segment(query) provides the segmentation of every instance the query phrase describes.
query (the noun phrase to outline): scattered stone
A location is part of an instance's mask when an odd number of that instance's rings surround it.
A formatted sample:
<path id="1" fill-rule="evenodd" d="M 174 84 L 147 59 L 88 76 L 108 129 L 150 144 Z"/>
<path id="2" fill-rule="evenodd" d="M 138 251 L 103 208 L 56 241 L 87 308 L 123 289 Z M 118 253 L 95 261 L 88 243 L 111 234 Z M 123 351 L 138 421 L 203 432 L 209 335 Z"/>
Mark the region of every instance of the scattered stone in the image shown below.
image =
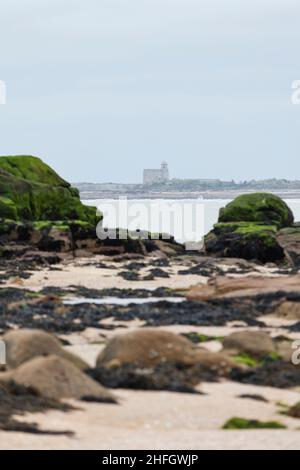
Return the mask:
<path id="1" fill-rule="evenodd" d="M 98 269 L 106 269 L 111 270 L 115 270 L 118 268 L 115 265 L 107 264 L 103 262 L 100 262 L 95 264 L 93 263 L 87 263 L 83 265 L 86 266 L 93 266 Z"/>
<path id="2" fill-rule="evenodd" d="M 151 261 L 151 263 L 152 266 L 163 268 L 161 267 L 167 267 L 171 264 L 170 263 L 168 259 L 169 258 L 157 258 Z"/>
<path id="3" fill-rule="evenodd" d="M 213 275 L 222 274 L 223 270 L 219 267 L 215 266 L 216 267 L 211 267 L 203 266 L 203 264 L 197 264 L 197 265 L 184 269 L 178 271 L 179 276 L 180 275 L 197 275 L 205 277 L 210 277 Z"/>
<path id="4" fill-rule="evenodd" d="M 269 402 L 264 396 L 257 394 L 242 394 L 237 397 L 239 398 L 246 399 L 250 399 L 267 403 Z"/>
<path id="5" fill-rule="evenodd" d="M 284 318 L 288 320 L 300 320 L 300 302 L 288 301 L 283 301 L 283 302 L 279 304 L 275 310 L 271 313 L 271 315 L 279 318 Z"/>
<path id="6" fill-rule="evenodd" d="M 223 341 L 223 348 L 228 354 L 232 355 L 236 355 L 245 353 L 256 359 L 262 359 L 276 352 L 275 344 L 271 338 L 266 332 L 260 331 L 242 331 L 238 332 L 235 332 L 225 337 Z"/>
<path id="7" fill-rule="evenodd" d="M 77 367 L 82 370 L 88 368 L 88 365 L 80 358 L 63 349 L 61 343 L 52 335 L 44 331 L 38 330 L 20 329 L 22 330 L 13 330 L 4 335 L 3 340 L 6 346 L 6 357 L 7 365 L 10 369 L 14 369 L 29 360 L 41 356 L 57 355 L 73 363 Z"/>
<path id="8" fill-rule="evenodd" d="M 169 278 L 170 276 L 167 272 L 159 268 L 152 268 L 154 269 L 150 269 L 149 272 L 150 275 L 155 278 Z"/>
<path id="9" fill-rule="evenodd" d="M 107 403 L 116 403 L 116 399 L 111 393 L 78 369 L 70 362 L 55 355 L 51 355 L 46 357 L 38 357 L 26 362 L 13 371 L 3 374 L 2 378 L 7 380 L 12 380 L 18 384 L 29 387 L 38 392 L 41 396 L 57 400 L 65 398 L 83 399 L 90 397 L 94 397 L 97 401 L 101 401 Z"/>
<path id="10" fill-rule="evenodd" d="M 155 276 L 152 274 L 147 274 L 140 279 L 143 281 L 151 281 L 155 280 Z"/>
<path id="11" fill-rule="evenodd" d="M 125 280 L 130 281 L 137 281 L 141 278 L 139 278 L 139 274 L 133 271 L 123 271 L 117 274 L 121 277 Z"/>
<path id="12" fill-rule="evenodd" d="M 141 262 L 132 262 L 128 264 L 127 263 L 126 268 L 130 271 L 138 271 L 143 268 L 146 267 L 146 264 Z"/>

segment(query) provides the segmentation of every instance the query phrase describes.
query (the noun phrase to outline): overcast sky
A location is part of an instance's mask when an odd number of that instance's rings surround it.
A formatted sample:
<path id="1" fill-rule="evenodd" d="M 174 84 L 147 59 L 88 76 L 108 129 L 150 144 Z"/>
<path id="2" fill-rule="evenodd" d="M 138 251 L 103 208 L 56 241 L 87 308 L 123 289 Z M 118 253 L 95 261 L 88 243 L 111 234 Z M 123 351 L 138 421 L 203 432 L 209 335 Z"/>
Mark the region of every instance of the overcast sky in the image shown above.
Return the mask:
<path id="1" fill-rule="evenodd" d="M 42 157 L 69 181 L 103 181 L 140 182 L 144 167 L 157 167 L 164 158 L 168 161 L 172 177 L 240 179 L 276 177 L 300 178 L 300 106 L 291 105 L 291 83 L 300 77 L 300 0 L 29 0 L 0 0 L 0 78 L 7 84 L 7 104 L 0 107 L 0 154 L 34 154 Z"/>

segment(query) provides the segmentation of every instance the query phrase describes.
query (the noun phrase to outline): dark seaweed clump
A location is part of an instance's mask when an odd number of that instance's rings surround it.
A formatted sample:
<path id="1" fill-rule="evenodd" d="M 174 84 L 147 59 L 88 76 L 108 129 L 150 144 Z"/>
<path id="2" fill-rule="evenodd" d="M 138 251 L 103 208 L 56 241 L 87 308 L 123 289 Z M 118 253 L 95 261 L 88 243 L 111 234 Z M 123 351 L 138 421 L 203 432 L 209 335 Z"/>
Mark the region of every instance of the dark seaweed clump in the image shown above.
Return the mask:
<path id="1" fill-rule="evenodd" d="M 300 294 L 281 292 L 257 295 L 252 297 L 215 299 L 203 302 L 189 301 L 175 302 L 162 300 L 150 303 L 122 305 L 106 304 L 98 305 L 94 303 L 82 303 L 75 305 L 64 305 L 62 296 L 70 294 L 71 290 L 67 291 L 56 288 L 47 288 L 37 293 L 15 288 L 1 288 L 0 293 L 0 330 L 5 331 L 14 326 L 18 327 L 37 328 L 56 333 L 64 333 L 79 332 L 89 327 L 108 329 L 112 329 L 126 322 L 139 319 L 147 326 L 187 325 L 200 326 L 223 326 L 230 322 L 239 322 L 251 326 L 265 326 L 263 322 L 258 319 L 261 315 L 271 313 L 283 299 L 296 301 L 300 301 Z M 159 296 L 170 296 L 169 291 L 164 288 L 151 293 L 138 290 L 125 290 L 123 298 Z M 80 288 L 73 288 L 72 295 L 77 295 L 89 297 L 98 297 L 97 291 Z M 107 319 L 115 320 L 109 324 L 102 322 Z M 105 293 L 110 296 L 112 291 L 108 289 Z M 104 296 L 104 290 L 100 293 Z"/>
<path id="2" fill-rule="evenodd" d="M 247 370 L 237 369 L 233 369 L 230 374 L 230 378 L 235 381 L 247 384 L 260 385 L 281 388 L 286 388 L 295 387 L 300 385 L 300 367 L 292 364 L 292 363 L 279 360 L 275 361 L 266 361 L 259 367 Z"/>
<path id="3" fill-rule="evenodd" d="M 295 295 L 283 293 L 269 294 L 246 298 L 217 299 L 204 302 L 184 301 L 180 303 L 162 300 L 157 302 L 140 304 L 131 304 L 126 306 L 109 304 L 102 305 L 83 303 L 76 305 L 64 305 L 60 296 L 54 295 L 59 290 L 47 289 L 48 295 L 45 295 L 46 290 L 41 293 L 33 293 L 29 291 L 13 288 L 2 288 L 0 292 L 0 330 L 6 331 L 13 325 L 20 327 L 33 328 L 39 328 L 47 331 L 59 333 L 68 333 L 83 330 L 88 327 L 103 328 L 107 327 L 101 321 L 112 317 L 115 322 L 109 327 L 114 328 L 120 321 L 124 322 L 136 319 L 143 321 L 146 326 L 184 325 L 205 326 L 221 326 L 233 321 L 242 322 L 250 326 L 264 326 L 264 323 L 256 319 L 261 315 L 268 313 L 284 298 L 295 300 Z"/>
<path id="4" fill-rule="evenodd" d="M 10 431 L 32 433 L 37 434 L 60 435 L 73 435 L 68 431 L 40 430 L 36 423 L 27 423 L 18 421 L 12 416 L 19 415 L 23 415 L 26 413 L 42 412 L 51 409 L 59 410 L 65 412 L 75 409 L 69 405 L 64 404 L 54 400 L 40 396 L 37 392 L 30 388 L 28 388 L 11 381 L 12 382 L 0 382 L 0 429 L 3 431 Z"/>
<path id="5" fill-rule="evenodd" d="M 122 388 L 146 390 L 162 390 L 186 393 L 200 393 L 193 388 L 202 379 L 209 380 L 216 380 L 218 374 L 211 372 L 211 373 L 198 370 L 196 366 L 188 366 L 183 364 L 163 363 L 153 367 L 145 368 L 140 368 L 133 364 L 125 364 L 121 366 L 112 368 L 98 367 L 94 369 L 89 369 L 86 373 L 103 385 L 109 388 Z"/>

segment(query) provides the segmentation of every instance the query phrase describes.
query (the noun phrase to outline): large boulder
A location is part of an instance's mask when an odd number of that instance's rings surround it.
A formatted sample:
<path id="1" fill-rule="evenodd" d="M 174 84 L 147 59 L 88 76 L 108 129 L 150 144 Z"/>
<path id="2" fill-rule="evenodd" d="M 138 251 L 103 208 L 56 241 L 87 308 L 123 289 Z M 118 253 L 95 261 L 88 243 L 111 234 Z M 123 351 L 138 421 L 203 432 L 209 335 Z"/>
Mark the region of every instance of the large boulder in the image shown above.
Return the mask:
<path id="1" fill-rule="evenodd" d="M 292 212 L 285 202 L 277 196 L 267 193 L 254 193 L 239 196 L 225 207 L 220 210 L 218 222 L 214 227 L 212 231 L 207 234 L 205 238 L 205 249 L 207 254 L 220 257 L 232 257 L 263 262 L 273 262 L 277 263 L 287 260 L 287 252 L 277 235 L 279 230 L 285 227 L 290 227 L 294 220 Z"/>
<path id="2" fill-rule="evenodd" d="M 167 331 L 147 329 L 130 332 L 112 338 L 97 359 L 96 368 L 89 371 L 90 375 L 101 383 L 109 387 L 118 387 L 163 390 L 184 391 L 189 391 L 202 380 L 215 380 L 219 377 L 229 375 L 231 369 L 237 365 L 225 355 L 198 348 L 191 342 L 183 337 Z"/>
<path id="3" fill-rule="evenodd" d="M 217 223 L 212 231 L 207 234 L 205 238 L 205 250 L 207 254 L 220 257 L 236 258 L 240 258 L 248 260 L 256 260 L 264 263 L 269 262 L 279 262 L 285 260 L 285 253 L 283 248 L 280 244 L 276 237 L 277 231 L 277 227 L 273 225 L 261 225 L 257 223 L 249 222 L 232 222 L 228 223 Z"/>
<path id="4" fill-rule="evenodd" d="M 37 357 L 23 364 L 16 369 L 8 373 L 4 374 L 4 380 L 12 380 L 18 384 L 31 388 L 43 396 L 54 399 L 74 398 L 107 402 L 115 402 L 115 398 L 109 391 L 93 380 L 68 361 L 65 360 L 55 355 L 51 355 L 46 357 Z"/>
<path id="5" fill-rule="evenodd" d="M 253 222 L 276 226 L 279 228 L 292 226 L 294 220 L 293 213 L 284 201 L 279 197 L 270 193 L 254 193 L 250 194 L 245 194 L 238 197 L 224 208 L 220 209 L 219 222 Z"/>
<path id="6" fill-rule="evenodd" d="M 18 221 L 23 220 L 29 221 L 50 220 L 79 220 L 88 222 L 95 226 L 97 220 L 96 209 L 82 204 L 79 197 L 79 192 L 63 179 L 53 170 L 39 158 L 31 156 L 9 156 L 7 157 L 0 157 L 0 218 Z"/>
<path id="7" fill-rule="evenodd" d="M 147 329 L 148 330 L 138 330 L 115 336 L 108 343 L 97 359 L 97 366 L 113 367 L 126 364 L 133 364 L 140 367 L 150 367 L 162 363 L 170 362 L 177 363 L 191 364 L 195 362 L 196 348 L 193 343 L 183 337 L 167 331 Z"/>
<path id="8" fill-rule="evenodd" d="M 22 329 L 20 330 L 13 330 L 4 335 L 3 340 L 6 346 L 6 361 L 8 368 L 13 369 L 18 367 L 24 363 L 36 357 L 54 355 L 61 357 L 73 363 L 79 369 L 83 370 L 88 368 L 88 364 L 78 357 L 63 349 L 61 343 L 52 335 L 46 332 L 39 330 Z"/>

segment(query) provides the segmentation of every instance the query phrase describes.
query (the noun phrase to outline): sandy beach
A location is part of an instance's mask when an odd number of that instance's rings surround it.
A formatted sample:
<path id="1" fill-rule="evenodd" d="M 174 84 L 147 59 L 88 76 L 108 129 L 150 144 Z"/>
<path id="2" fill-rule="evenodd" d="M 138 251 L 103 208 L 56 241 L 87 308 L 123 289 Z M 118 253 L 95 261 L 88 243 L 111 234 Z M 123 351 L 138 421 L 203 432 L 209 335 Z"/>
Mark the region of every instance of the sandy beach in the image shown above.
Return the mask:
<path id="1" fill-rule="evenodd" d="M 300 445 L 298 420 L 282 415 L 280 403 L 291 406 L 298 401 L 299 396 L 297 391 L 239 383 L 223 380 L 218 383 L 202 383 L 196 388 L 201 394 L 180 393 L 164 391 L 150 391 L 118 389 L 114 391 L 119 401 L 118 405 L 102 404 L 92 404 L 75 401 L 70 401 L 78 410 L 62 413 L 57 410 L 17 416 L 17 420 L 37 423 L 40 429 L 70 431 L 74 433 L 74 437 L 33 435 L 15 432 L 0 432 L 0 449 L 7 449 L 148 449 L 299 449 Z M 20 283 L 16 280 L 9 280 L 6 285 L 38 291 L 43 286 L 69 287 L 75 285 L 90 288 L 107 288 L 134 289 L 142 287 L 140 281 L 129 281 L 115 275 L 123 270 L 128 262 L 114 263 L 103 258 L 112 268 L 96 268 L 99 258 L 86 267 L 86 259 L 60 264 L 57 271 L 47 269 L 34 272 L 32 276 Z M 61 334 L 60 337 L 68 342 L 65 349 L 79 356 L 87 362 L 90 366 L 94 366 L 97 356 L 109 339 L 116 335 L 143 328 L 143 322 L 135 320 L 119 325 L 111 330 L 88 328 L 79 333 Z M 185 289 L 192 285 L 207 282 L 207 277 L 177 274 L 183 266 L 174 262 L 167 268 L 170 278 L 143 282 L 143 288 L 151 290 L 161 286 L 170 288 Z M 235 331 L 248 330 L 259 331 L 257 327 L 242 326 L 233 323 L 222 327 L 210 326 L 172 325 L 156 328 L 171 331 L 177 334 L 193 332 L 217 337 L 224 337 Z M 233 431 L 221 429 L 225 422 L 234 416 L 241 416 L 248 419 L 258 419 L 264 421 L 279 421 L 288 427 L 283 430 L 245 430 Z M 286 334 L 283 326 L 292 322 L 266 317 L 267 323 L 265 330 L 273 336 Z M 221 344 L 217 339 L 203 344 L 204 348 L 216 352 L 221 350 Z M 268 401 L 264 402 L 251 398 L 238 398 L 242 394 L 263 396 Z M 114 324 L 114 319 L 108 320 L 102 324 Z M 261 268 L 261 274 L 266 274 L 267 268 Z M 269 275 L 273 276 L 273 270 L 269 269 Z M 300 337 L 296 332 L 292 337 Z"/>
<path id="2" fill-rule="evenodd" d="M 210 384 L 206 383 L 201 385 L 200 390 L 206 395 L 192 395 L 163 392 L 120 390 L 115 391 L 121 401 L 119 405 L 73 403 L 81 410 L 64 414 L 52 411 L 45 414 L 29 414 L 24 420 L 37 422 L 42 429 L 71 430 L 75 432 L 75 437 L 36 436 L 24 434 L 0 432 L 0 448 L 37 449 L 90 449 L 94 450 L 133 449 L 194 449 L 203 450 L 232 449 L 236 450 L 263 449 L 300 449 L 299 431 L 297 420 L 279 415 L 280 407 L 276 404 L 282 401 L 292 405 L 298 398 L 298 393 L 278 390 L 270 387 L 256 387 L 231 383 Z M 233 431 L 220 429 L 224 422 L 234 415 L 241 415 L 250 419 L 255 416 L 263 420 L 279 419 L 288 426 L 289 430 L 257 430 Z M 244 393 L 262 395 L 269 398 L 270 403 L 261 403 L 254 400 L 237 398 L 237 396 Z"/>

